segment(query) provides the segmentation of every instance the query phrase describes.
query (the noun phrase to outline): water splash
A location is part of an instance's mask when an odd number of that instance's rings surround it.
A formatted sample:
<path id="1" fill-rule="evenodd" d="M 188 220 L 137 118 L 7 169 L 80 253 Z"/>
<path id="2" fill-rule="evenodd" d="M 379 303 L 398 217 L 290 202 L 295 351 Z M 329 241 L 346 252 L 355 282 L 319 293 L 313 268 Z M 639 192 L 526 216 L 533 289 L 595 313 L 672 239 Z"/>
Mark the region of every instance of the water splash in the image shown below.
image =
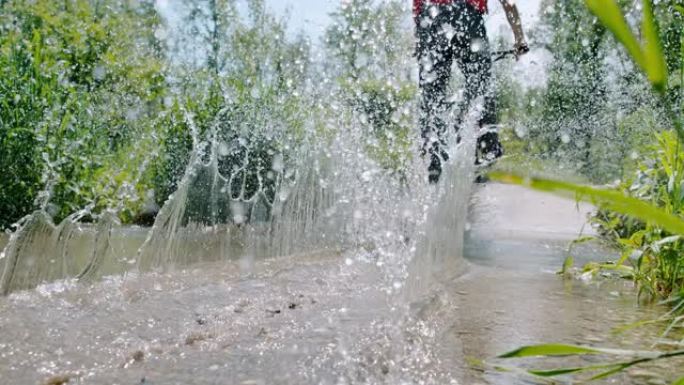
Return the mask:
<path id="1" fill-rule="evenodd" d="M 375 104 L 375 94 L 353 94 L 364 102 L 354 107 L 347 102 L 349 84 L 332 86 L 329 81 L 340 74 L 322 74 L 324 81 L 317 85 L 309 74 L 299 88 L 289 88 L 288 96 L 307 100 L 300 114 L 306 114 L 307 125 L 293 129 L 282 122 L 281 111 L 267 103 L 283 103 L 283 99 L 265 100 L 264 89 L 254 86 L 249 95 L 255 108 L 244 111 L 231 102 L 239 95 L 225 81 L 208 81 L 206 85 L 216 91 L 225 107 L 196 123 L 193 112 L 181 111 L 192 141 L 185 172 L 169 200 L 164 204 L 151 229 L 138 229 L 135 247 L 120 241 L 132 233 L 118 223 L 119 204 L 97 213 L 91 206 L 55 225 L 45 209 L 49 203 L 49 181 L 39 210 L 20 223 L 5 252 L 1 292 L 29 289 L 41 283 L 68 278 L 89 283 L 106 275 L 182 269 L 191 265 L 238 259 L 247 275 L 255 260 L 323 251 L 359 250 L 355 258 L 373 263 L 382 268 L 388 293 L 415 299 L 429 290 L 434 278 L 451 279 L 461 271 L 462 235 L 472 172 L 472 134 L 463 135 L 465 141 L 452 149 L 454 162 L 446 169 L 443 181 L 436 189 L 426 183 L 425 163 L 419 157 L 408 155 L 400 170 L 390 168 L 377 155 L 379 147 L 396 145 L 395 134 L 380 138 L 370 122 L 387 118 L 394 125 L 411 115 L 412 102 L 403 103 L 398 95 L 405 92 L 396 82 L 406 81 L 412 65 L 403 62 L 401 68 L 386 72 L 394 54 L 388 51 L 381 82 L 366 82 L 361 71 L 355 75 L 353 87 L 371 87 L 381 83 L 383 91 L 393 90 L 388 100 Z M 141 177 L 157 153 L 150 153 L 142 163 L 137 178 Z M 264 82 L 289 84 L 292 79 L 278 79 L 266 71 Z M 329 108 L 316 108 L 324 98 L 333 102 Z M 181 90 L 178 73 L 168 80 Z M 375 26 L 365 31 L 371 39 Z M 396 107 L 397 114 L 383 116 Z M 410 131 L 409 135 L 418 141 L 419 135 Z M 381 110 L 369 114 L 369 107 Z M 295 70 L 294 78 L 303 75 Z"/>
<path id="2" fill-rule="evenodd" d="M 237 168 L 227 176 L 220 171 L 221 141 L 215 131 L 205 141 L 197 140 L 184 176 L 172 198 L 165 204 L 135 257 L 116 253 L 112 237 L 121 228 L 114 212 L 104 212 L 95 226 L 78 224 L 84 213 L 75 214 L 56 226 L 43 210 L 25 219 L 9 243 L 2 281 L 2 293 L 31 288 L 43 282 L 72 278 L 82 281 L 92 281 L 104 275 L 129 271 L 133 260 L 136 271 L 169 270 L 199 263 L 242 259 L 247 271 L 253 260 L 325 250 L 363 249 L 372 254 L 376 264 L 385 268 L 388 287 L 397 290 L 406 286 L 413 293 L 424 292 L 435 275 L 452 278 L 463 268 L 460 260 L 465 213 L 472 171 L 468 161 L 472 158 L 472 141 L 466 140 L 457 147 L 455 159 L 446 170 L 444 182 L 436 188 L 425 183 L 425 168 L 420 159 L 414 160 L 404 178 L 397 177 L 357 150 L 364 143 L 364 134 L 352 120 L 338 131 L 328 147 L 321 152 L 302 145 L 292 163 L 267 172 L 275 174 L 276 186 L 271 194 L 263 184 L 250 196 L 245 195 L 247 179 L 242 168 Z M 80 254 L 74 252 L 79 242 Z"/>

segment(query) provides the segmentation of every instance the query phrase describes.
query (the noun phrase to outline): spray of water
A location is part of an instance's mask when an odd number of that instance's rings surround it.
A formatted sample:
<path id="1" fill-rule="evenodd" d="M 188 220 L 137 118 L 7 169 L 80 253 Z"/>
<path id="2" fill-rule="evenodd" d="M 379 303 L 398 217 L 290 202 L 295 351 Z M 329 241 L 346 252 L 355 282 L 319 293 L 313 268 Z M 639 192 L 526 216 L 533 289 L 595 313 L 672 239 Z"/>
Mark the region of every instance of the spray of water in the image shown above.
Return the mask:
<path id="1" fill-rule="evenodd" d="M 32 288 L 41 283 L 59 280 L 94 281 L 106 275 L 180 269 L 197 264 L 237 260 L 247 275 L 257 260 L 290 255 L 358 250 L 358 255 L 382 268 L 386 290 L 409 302 L 420 298 L 430 291 L 435 281 L 452 279 L 464 269 L 461 257 L 466 208 L 473 173 L 474 133 L 462 132 L 462 143 L 452 146 L 452 161 L 445 169 L 441 184 L 428 186 L 424 160 L 417 156 L 409 157 L 400 173 L 389 169 L 367 148 L 378 140 L 368 129 L 370 122 L 384 119 L 378 100 L 364 96 L 359 108 L 344 106 L 326 110 L 327 115 L 318 118 L 328 123 L 324 133 L 317 127 L 306 127 L 297 134 L 275 121 L 277 114 L 267 108 L 243 111 L 226 108 L 217 112 L 207 129 L 200 128 L 192 113 L 185 111 L 183 115 L 191 135 L 192 145 L 185 171 L 174 193 L 161 209 L 152 228 L 137 230 L 136 252 L 123 239 L 130 238 L 130 231 L 118 223 L 116 206 L 95 215 L 90 206 L 55 225 L 45 209 L 49 201 L 49 182 L 42 209 L 20 222 L 6 249 L 0 290 L 4 293 Z M 344 100 L 344 93 L 324 82 L 318 87 L 309 85 L 305 98 L 316 100 L 322 97 Z M 225 101 L 234 96 L 220 84 Z M 261 91 L 255 87 L 251 97 L 259 101 Z M 255 113 L 263 113 L 264 117 L 248 120 Z M 317 111 L 313 109 L 308 120 L 315 120 Z M 390 97 L 389 106 L 398 103 Z M 392 124 L 400 119 L 392 115 Z M 413 132 L 416 144 L 419 133 Z M 368 113 L 370 107 L 377 111 Z"/>
<path id="2" fill-rule="evenodd" d="M 351 123 L 339 132 L 324 152 L 301 147 L 293 163 L 285 169 L 277 165 L 270 171 L 278 181 L 272 199 L 262 186 L 249 198 L 244 195 L 246 181 L 241 168 L 226 176 L 220 170 L 221 141 L 214 132 L 205 140 L 197 140 L 184 176 L 177 190 L 162 209 L 135 257 L 117 254 L 112 246 L 112 235 L 120 230 L 114 213 L 101 215 L 97 225 L 78 225 L 82 213 L 72 216 L 55 226 L 43 210 L 26 218 L 7 246 L 2 285 L 3 293 L 34 287 L 39 283 L 61 279 L 95 280 L 105 274 L 124 272 L 134 266 L 138 272 L 173 269 L 197 263 L 239 259 L 247 271 L 255 259 L 321 251 L 363 249 L 372 253 L 378 265 L 386 268 L 388 285 L 397 289 L 407 286 L 411 298 L 426 291 L 435 276 L 451 278 L 463 268 L 460 259 L 464 218 L 472 171 L 469 167 L 473 144 L 467 139 L 457 146 L 455 160 L 446 169 L 443 183 L 436 186 L 426 185 L 423 161 L 417 158 L 404 180 L 384 171 L 374 160 L 357 152 L 364 134 Z"/>

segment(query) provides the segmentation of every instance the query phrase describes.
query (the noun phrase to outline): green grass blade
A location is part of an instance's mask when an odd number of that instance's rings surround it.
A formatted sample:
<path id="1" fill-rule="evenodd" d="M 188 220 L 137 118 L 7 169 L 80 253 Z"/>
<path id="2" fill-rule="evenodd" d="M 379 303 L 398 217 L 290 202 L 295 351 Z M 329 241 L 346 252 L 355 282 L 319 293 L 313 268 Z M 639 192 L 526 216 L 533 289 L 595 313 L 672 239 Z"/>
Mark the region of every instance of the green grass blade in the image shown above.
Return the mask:
<path id="1" fill-rule="evenodd" d="M 672 385 L 684 385 L 684 377 L 681 378 L 672 383 Z"/>
<path id="2" fill-rule="evenodd" d="M 665 353 L 660 353 L 656 355 L 649 357 L 640 358 L 632 361 L 620 363 L 615 363 L 616 367 L 590 378 L 590 382 L 591 381 L 597 380 L 609 377 L 615 374 L 637 365 L 658 360 L 665 359 L 682 356 L 684 355 L 684 350 L 680 351 L 676 351 Z"/>
<path id="3" fill-rule="evenodd" d="M 639 43 L 626 21 L 620 8 L 615 0 L 584 0 L 589 9 L 601 22 L 622 44 L 636 63 L 645 71 L 647 71 L 645 56 Z"/>
<path id="4" fill-rule="evenodd" d="M 667 70 L 667 66 L 660 42 L 659 36 L 652 9 L 651 0 L 643 0 L 643 20 L 642 29 L 645 42 L 643 52 L 646 66 L 645 70 L 651 83 L 661 93 L 666 91 L 668 75 Z"/>
<path id="5" fill-rule="evenodd" d="M 568 256 L 564 261 L 562 268 L 559 272 L 556 273 L 559 275 L 564 275 L 571 274 L 573 266 L 574 266 L 574 259 L 572 256 Z"/>
<path id="6" fill-rule="evenodd" d="M 617 365 L 613 368 L 604 372 L 598 374 L 590 378 L 590 381 L 594 381 L 612 376 L 627 369 L 635 364 L 636 363 L 624 363 L 626 364 Z"/>
<path id="7" fill-rule="evenodd" d="M 542 345 L 525 346 L 498 356 L 498 358 L 518 358 L 527 357 L 550 356 L 567 356 L 574 355 L 597 354 L 601 354 L 604 352 L 590 348 L 572 345 L 552 344 L 544 344 Z"/>
<path id="8" fill-rule="evenodd" d="M 589 187 L 570 183 L 537 178 L 527 178 L 517 175 L 500 172 L 493 172 L 488 175 L 492 180 L 524 186 L 540 191 L 552 193 L 558 195 L 572 197 L 616 212 L 634 217 L 658 226 L 672 233 L 684 235 L 684 220 L 674 215 L 668 213 L 646 202 L 625 195 L 620 192 Z"/>
<path id="9" fill-rule="evenodd" d="M 591 370 L 591 369 L 583 367 L 576 368 L 562 368 L 547 370 L 528 370 L 529 373 L 535 376 L 544 377 L 554 377 L 563 375 L 572 374 L 578 373 Z"/>
<path id="10" fill-rule="evenodd" d="M 544 377 L 554 377 L 563 375 L 572 374 L 591 371 L 595 371 L 609 369 L 609 371 L 615 370 L 617 368 L 622 366 L 622 364 L 606 364 L 604 365 L 594 365 L 582 367 L 568 368 L 559 368 L 547 370 L 528 370 L 528 374 L 529 373 L 535 376 Z"/>

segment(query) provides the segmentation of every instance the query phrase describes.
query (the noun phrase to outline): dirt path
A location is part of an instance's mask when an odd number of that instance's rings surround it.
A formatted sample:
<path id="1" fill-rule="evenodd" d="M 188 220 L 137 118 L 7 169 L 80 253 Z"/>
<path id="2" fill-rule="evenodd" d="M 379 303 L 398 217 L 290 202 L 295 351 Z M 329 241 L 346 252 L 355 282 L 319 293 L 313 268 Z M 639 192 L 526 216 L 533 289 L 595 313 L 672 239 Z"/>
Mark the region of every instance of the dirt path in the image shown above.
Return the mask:
<path id="1" fill-rule="evenodd" d="M 472 232 L 480 238 L 494 239 L 507 238 L 523 239 L 527 238 L 540 239 L 574 239 L 582 232 L 586 235 L 594 235 L 593 229 L 587 225 L 587 217 L 592 210 L 592 206 L 556 196 L 535 191 L 519 186 L 491 183 L 476 185 L 473 200 L 473 207 L 471 211 Z"/>

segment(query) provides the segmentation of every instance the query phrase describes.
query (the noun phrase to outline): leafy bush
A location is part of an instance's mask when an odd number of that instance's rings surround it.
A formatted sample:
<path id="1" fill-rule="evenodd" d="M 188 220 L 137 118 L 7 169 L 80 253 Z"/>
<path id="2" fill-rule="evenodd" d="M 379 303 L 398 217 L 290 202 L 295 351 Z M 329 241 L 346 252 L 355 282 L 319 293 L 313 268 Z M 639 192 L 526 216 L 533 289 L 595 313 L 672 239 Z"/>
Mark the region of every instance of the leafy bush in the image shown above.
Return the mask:
<path id="1" fill-rule="evenodd" d="M 679 235 L 663 230 L 660 226 L 642 221 L 603 209 L 598 212 L 594 219 L 603 235 L 623 249 L 623 257 L 620 263 L 630 263 L 635 269 L 635 275 L 643 292 L 653 297 L 667 297 L 684 289 L 684 244 Z M 684 178 L 681 171 L 684 152 L 675 134 L 670 131 L 657 134 L 657 144 L 650 147 L 646 157 L 640 162 L 634 178 L 621 184 L 618 189 L 629 195 L 648 202 L 670 213 L 684 217 Z"/>
<path id="2" fill-rule="evenodd" d="M 231 191 L 223 191 L 218 199 L 250 201 L 258 194 L 270 201 L 274 201 L 278 176 L 290 162 L 288 149 L 297 146 L 302 139 L 311 113 L 311 100 L 306 88 L 309 68 L 309 44 L 303 37 L 287 38 L 287 24 L 270 14 L 261 0 L 248 1 L 248 15 L 246 19 L 238 15 L 234 1 L 209 2 L 197 0 L 186 4 L 189 10 L 184 16 L 183 24 L 191 27 L 189 32 L 180 27 L 179 35 L 166 42 L 171 61 L 170 78 L 174 92 L 160 132 L 161 152 L 153 167 L 157 203 L 162 204 L 174 192 L 193 151 L 198 151 L 206 160 L 216 155 L 220 177 L 244 181 L 231 185 Z M 209 220 L 230 221 L 230 214 L 224 210 L 216 217 L 205 203 L 209 198 L 204 194 L 213 194 L 207 185 L 192 193 L 202 195 L 189 200 L 198 203 L 189 208 L 193 220 L 204 222 Z M 197 46 L 205 49 L 187 62 L 187 53 L 173 51 L 187 39 L 198 39 Z M 213 175 L 198 175 L 198 184 L 207 183 Z M 201 33 L 194 33 L 203 26 Z"/>
<path id="3" fill-rule="evenodd" d="M 0 166 L 10 174 L 0 182 L 0 227 L 5 227 L 37 208 L 47 210 L 58 220 L 86 206 L 95 215 L 104 208 L 119 209 L 122 217 L 130 219 L 141 204 L 139 197 L 146 189 L 140 167 L 152 146 L 151 132 L 165 87 L 161 66 L 154 52 L 152 2 L 113 4 L 105 9 L 98 2 L 80 1 L 58 2 L 40 0 L 32 2 L 14 1 L 3 2 L 0 23 L 1 102 L 0 119 L 2 140 Z"/>
<path id="4" fill-rule="evenodd" d="M 401 176 L 412 153 L 411 145 L 416 140 L 412 138 L 414 121 L 410 113 L 418 90 L 411 76 L 413 40 L 411 29 L 407 29 L 403 24 L 406 13 L 405 3 L 398 1 L 371 1 L 353 0 L 341 4 L 337 11 L 332 14 L 334 24 L 326 31 L 325 43 L 331 57 L 336 59 L 329 75 L 336 77 L 339 95 L 356 117 L 364 131 L 367 153 L 382 167 L 394 174 Z"/>

